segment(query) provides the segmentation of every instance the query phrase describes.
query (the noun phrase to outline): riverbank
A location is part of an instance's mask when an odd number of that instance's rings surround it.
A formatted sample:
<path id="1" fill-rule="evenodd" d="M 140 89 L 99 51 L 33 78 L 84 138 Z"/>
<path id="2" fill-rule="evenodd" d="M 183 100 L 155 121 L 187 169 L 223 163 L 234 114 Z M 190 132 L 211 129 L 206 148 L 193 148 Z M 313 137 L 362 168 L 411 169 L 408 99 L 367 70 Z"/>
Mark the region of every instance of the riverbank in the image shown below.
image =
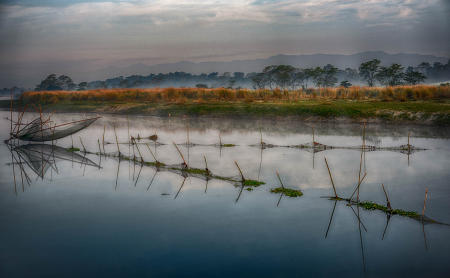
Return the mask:
<path id="1" fill-rule="evenodd" d="M 355 100 L 310 99 L 301 101 L 283 102 L 265 102 L 261 101 L 251 102 L 221 102 L 199 103 L 192 102 L 174 103 L 132 102 L 106 101 L 102 102 L 96 101 L 63 101 L 56 103 L 40 104 L 44 112 L 81 112 L 123 114 L 164 116 L 184 116 L 197 117 L 201 116 L 218 117 L 235 117 L 262 118 L 287 117 L 309 121 L 324 121 L 355 122 L 363 120 L 372 122 L 407 123 L 435 125 L 450 125 L 450 101 L 408 101 L 404 102 L 394 101 L 364 100 Z M 9 101 L 1 101 L 0 105 L 1 109 L 9 109 L 10 105 Z M 17 100 L 14 104 L 15 109 L 20 109 L 24 104 Z M 27 107 L 31 112 L 33 104 L 28 102 Z"/>

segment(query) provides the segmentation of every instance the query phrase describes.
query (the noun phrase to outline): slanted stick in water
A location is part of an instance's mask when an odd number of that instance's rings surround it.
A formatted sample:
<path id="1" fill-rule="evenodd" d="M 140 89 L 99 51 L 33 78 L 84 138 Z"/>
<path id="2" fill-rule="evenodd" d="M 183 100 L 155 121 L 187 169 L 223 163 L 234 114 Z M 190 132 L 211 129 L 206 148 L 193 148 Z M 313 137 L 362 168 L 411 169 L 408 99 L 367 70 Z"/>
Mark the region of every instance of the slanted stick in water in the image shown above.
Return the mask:
<path id="1" fill-rule="evenodd" d="M 324 157 L 324 158 L 328 171 L 331 182 L 334 192 L 336 198 L 338 198 L 338 197 L 334 183 L 331 173 L 326 157 Z"/>
<path id="2" fill-rule="evenodd" d="M 234 161 L 234 162 L 238 169 L 242 179 L 242 182 L 245 182 L 245 178 L 241 170 L 241 169 L 236 161 Z"/>
<path id="3" fill-rule="evenodd" d="M 423 206 L 422 217 L 423 219 L 424 215 L 426 208 L 426 204 L 427 198 L 428 188 L 426 188 L 425 193 L 424 205 Z"/>
<path id="4" fill-rule="evenodd" d="M 188 168 L 188 164 L 187 164 L 185 159 L 183 155 L 179 149 L 175 142 L 173 142 L 173 144 L 181 157 L 183 161 L 184 167 L 187 168 Z"/>
<path id="5" fill-rule="evenodd" d="M 384 184 L 382 184 L 382 188 L 384 192 L 386 198 L 387 204 L 388 205 L 386 205 L 389 210 L 392 210 L 390 201 L 384 186 Z"/>

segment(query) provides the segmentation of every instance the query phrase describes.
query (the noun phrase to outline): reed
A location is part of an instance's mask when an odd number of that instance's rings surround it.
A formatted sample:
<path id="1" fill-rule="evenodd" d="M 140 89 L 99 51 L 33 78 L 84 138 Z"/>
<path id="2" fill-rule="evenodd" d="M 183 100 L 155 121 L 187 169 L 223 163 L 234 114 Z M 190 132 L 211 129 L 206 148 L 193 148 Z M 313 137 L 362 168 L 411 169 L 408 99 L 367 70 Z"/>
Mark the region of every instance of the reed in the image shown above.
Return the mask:
<path id="1" fill-rule="evenodd" d="M 282 91 L 278 89 L 271 90 L 263 89 L 258 90 L 244 89 L 235 89 L 215 88 L 211 89 L 195 88 L 171 88 L 127 89 L 97 89 L 82 91 L 32 91 L 26 92 L 21 96 L 21 100 L 26 103 L 30 103 L 53 104 L 63 102 L 77 102 L 81 101 L 106 102 L 124 102 L 139 103 L 143 102 L 162 103 L 178 103 L 195 102 L 200 103 L 223 102 L 252 102 L 257 101 L 288 102 L 309 99 L 335 99 L 364 100 L 375 99 L 385 101 L 432 100 L 441 99 L 450 99 L 450 86 L 419 85 L 409 86 L 384 87 L 364 87 L 354 86 L 350 88 L 319 88 L 304 90 L 286 90 Z"/>

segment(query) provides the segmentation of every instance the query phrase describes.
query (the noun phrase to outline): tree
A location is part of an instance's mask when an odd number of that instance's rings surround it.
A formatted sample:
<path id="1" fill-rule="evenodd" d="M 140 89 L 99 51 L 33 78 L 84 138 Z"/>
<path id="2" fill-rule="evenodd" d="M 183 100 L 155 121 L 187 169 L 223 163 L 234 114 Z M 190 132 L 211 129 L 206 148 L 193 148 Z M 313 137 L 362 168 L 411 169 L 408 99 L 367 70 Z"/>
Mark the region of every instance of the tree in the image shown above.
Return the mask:
<path id="1" fill-rule="evenodd" d="M 309 80 L 313 78 L 315 74 L 315 69 L 311 68 L 307 68 L 303 70 L 304 76 L 304 82 L 302 86 L 303 89 L 307 89 L 308 88 L 308 84 Z"/>
<path id="2" fill-rule="evenodd" d="M 404 67 L 398 64 L 393 64 L 389 67 L 381 67 L 378 71 L 376 75 L 376 79 L 381 83 L 386 86 L 394 86 L 401 85 L 403 80 L 404 75 L 403 71 Z"/>
<path id="3" fill-rule="evenodd" d="M 327 64 L 327 65 L 323 67 L 322 74 L 322 86 L 327 87 L 333 87 L 337 82 L 336 73 L 338 72 L 338 68 L 337 68 L 330 64 Z"/>
<path id="4" fill-rule="evenodd" d="M 79 91 L 84 90 L 86 90 L 88 85 L 87 82 L 82 82 L 78 84 L 78 89 Z"/>
<path id="5" fill-rule="evenodd" d="M 60 75 L 57 79 L 57 82 L 60 87 L 64 90 L 74 90 L 76 87 L 76 85 L 69 76 L 64 75 Z"/>
<path id="6" fill-rule="evenodd" d="M 276 67 L 278 66 L 272 65 L 271 66 L 267 66 L 264 68 L 262 74 L 263 72 L 265 83 L 265 85 L 268 85 L 270 89 L 273 89 L 273 86 L 276 84 L 275 79 L 275 75 Z"/>
<path id="7" fill-rule="evenodd" d="M 345 80 L 343 81 L 341 81 L 340 86 L 346 88 L 348 88 L 352 86 L 352 85 L 349 81 Z"/>
<path id="8" fill-rule="evenodd" d="M 295 69 L 295 70 L 292 74 L 292 78 L 291 85 L 292 89 L 295 90 L 297 86 L 301 86 L 303 90 L 304 88 L 305 90 L 305 84 L 307 80 L 307 76 L 304 69 Z"/>
<path id="9" fill-rule="evenodd" d="M 426 78 L 426 76 L 420 72 L 418 71 L 414 71 L 410 66 L 406 72 L 403 77 L 404 81 L 408 84 L 415 85 L 423 82 Z"/>
<path id="10" fill-rule="evenodd" d="M 285 89 L 291 85 L 293 78 L 293 73 L 294 75 L 296 69 L 292 66 L 288 65 L 279 65 L 272 69 L 271 73 L 273 76 L 274 81 L 277 85 L 279 87 L 282 89 Z"/>
<path id="11" fill-rule="evenodd" d="M 200 84 L 196 84 L 196 88 L 207 88 L 209 87 L 205 84 L 199 83 Z"/>
<path id="12" fill-rule="evenodd" d="M 232 78 L 230 78 L 228 82 L 228 87 L 226 88 L 232 89 L 236 82 L 236 79 Z"/>
<path id="13" fill-rule="evenodd" d="M 345 76 L 351 80 L 355 80 L 358 79 L 359 75 L 357 70 L 355 69 L 349 68 L 349 67 L 344 70 L 344 72 Z"/>
<path id="14" fill-rule="evenodd" d="M 71 78 L 65 75 L 61 75 L 58 77 L 56 77 L 56 74 L 50 74 L 47 78 L 43 80 L 40 84 L 36 86 L 35 90 L 39 91 L 48 90 L 73 90 L 76 88 L 76 84 L 73 82 Z"/>
<path id="15" fill-rule="evenodd" d="M 322 68 L 318 67 L 317 67 L 313 69 L 310 69 L 309 73 L 315 85 L 320 88 L 322 85 L 322 76 L 323 72 Z"/>
<path id="16" fill-rule="evenodd" d="M 255 74 L 250 76 L 250 78 L 253 84 L 253 88 L 256 89 L 261 89 L 265 88 L 265 87 L 267 83 L 266 77 L 264 73 L 257 73 Z"/>
<path id="17" fill-rule="evenodd" d="M 361 64 L 359 68 L 359 73 L 362 78 L 368 83 L 368 86 L 372 87 L 376 78 L 376 75 L 379 69 L 380 61 L 381 60 L 375 59 L 368 61 Z"/>
<path id="18" fill-rule="evenodd" d="M 417 67 L 417 70 L 422 73 L 422 74 L 427 75 L 432 68 L 430 64 L 431 63 L 425 62 L 420 63 Z"/>
<path id="19" fill-rule="evenodd" d="M 233 73 L 234 79 L 239 80 L 245 79 L 244 78 L 245 74 L 243 73 L 245 72 L 235 72 Z"/>

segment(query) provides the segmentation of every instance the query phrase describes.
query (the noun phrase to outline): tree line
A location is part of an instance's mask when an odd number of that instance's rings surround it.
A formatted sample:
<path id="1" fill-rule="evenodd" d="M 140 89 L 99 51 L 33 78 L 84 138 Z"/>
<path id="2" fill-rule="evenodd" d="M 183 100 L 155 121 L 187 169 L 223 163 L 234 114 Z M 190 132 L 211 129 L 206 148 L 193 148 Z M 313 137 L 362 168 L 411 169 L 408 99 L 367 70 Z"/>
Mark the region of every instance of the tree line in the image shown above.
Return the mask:
<path id="1" fill-rule="evenodd" d="M 278 88 L 283 89 L 290 89 L 294 90 L 298 88 L 307 89 L 311 82 L 316 88 L 329 87 L 333 87 L 337 85 L 338 81 L 337 74 L 342 71 L 330 64 L 323 67 L 308 68 L 302 69 L 287 65 L 274 65 L 265 67 L 263 71 L 255 74 L 251 76 L 254 88 L 259 89 L 269 88 L 270 89 Z M 424 82 L 427 77 L 421 69 L 424 63 L 415 68 L 410 66 L 406 70 L 401 64 L 393 64 L 389 66 L 380 66 L 381 62 L 378 58 L 363 63 L 359 66 L 358 71 L 348 68 L 344 72 L 344 76 L 346 75 L 352 78 L 356 75 L 370 87 L 375 86 L 377 81 L 382 85 L 388 86 L 407 85 L 415 85 Z M 343 79 L 339 85 L 345 87 L 353 86 L 348 79 Z"/>
<path id="2" fill-rule="evenodd" d="M 77 84 L 68 76 L 51 74 L 36 86 L 35 90 L 39 91 L 46 90 L 77 90 L 117 88 L 141 88 L 164 87 L 187 87 L 210 88 L 223 87 L 227 88 L 282 89 L 307 89 L 313 86 L 320 88 L 340 86 L 345 87 L 353 86 L 352 82 L 358 84 L 364 83 L 368 86 L 385 85 L 383 86 L 413 85 L 422 83 L 426 80 L 430 82 L 450 81 L 450 59 L 447 64 L 437 62 L 432 65 L 425 62 L 414 67 L 410 66 L 406 68 L 399 64 L 393 64 L 389 66 L 382 66 L 380 60 L 374 59 L 362 63 L 357 69 L 347 68 L 343 70 L 329 64 L 322 67 L 298 68 L 288 65 L 273 65 L 265 67 L 261 72 L 254 72 L 246 74 L 242 72 L 226 72 L 221 75 L 217 72 L 197 74 L 182 72 L 173 72 L 165 74 L 134 75 L 126 77 L 121 76 L 100 81 L 82 82 Z"/>

